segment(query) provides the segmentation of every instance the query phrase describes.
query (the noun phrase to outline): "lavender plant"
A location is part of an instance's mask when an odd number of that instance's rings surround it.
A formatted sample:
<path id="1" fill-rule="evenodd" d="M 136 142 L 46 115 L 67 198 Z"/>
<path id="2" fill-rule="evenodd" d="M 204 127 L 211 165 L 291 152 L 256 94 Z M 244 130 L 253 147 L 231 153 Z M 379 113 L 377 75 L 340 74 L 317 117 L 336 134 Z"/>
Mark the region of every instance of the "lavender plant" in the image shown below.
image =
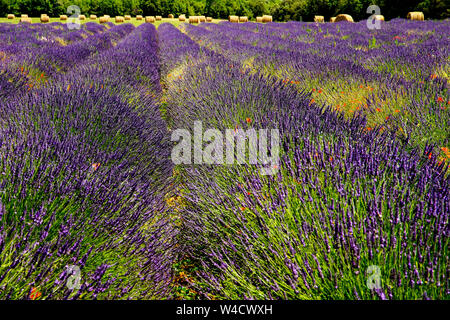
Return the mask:
<path id="1" fill-rule="evenodd" d="M 39 289 L 44 299 L 83 299 L 162 298 L 168 295 L 174 246 L 170 238 L 175 235 L 166 218 L 164 196 L 171 170 L 165 125 L 159 115 L 157 104 L 150 95 L 143 95 L 142 88 L 150 84 L 146 79 L 151 77 L 153 86 L 146 90 L 158 90 L 158 66 L 155 27 L 147 25 L 137 28 L 114 47 L 84 62 L 78 67 L 48 86 L 30 91 L 25 96 L 18 96 L 2 104 L 0 126 L 1 181 L 0 255 L 2 263 L 0 270 L 0 297 L 10 299 L 27 299 L 33 287 Z M 144 80 L 134 77 L 132 83 L 125 84 L 128 68 L 140 67 Z M 81 269 L 78 289 L 71 286 L 73 274 L 68 269 L 72 264 Z M 150 61 L 132 59 L 144 52 L 156 60 Z M 102 68 L 102 72 L 92 73 L 92 78 L 84 76 L 81 71 Z M 126 97 L 142 94 L 139 102 Z M 112 63 L 108 69 L 101 64 L 106 61 Z M 130 48 L 129 43 L 141 43 Z M 134 65 L 125 64 L 134 60 Z"/>

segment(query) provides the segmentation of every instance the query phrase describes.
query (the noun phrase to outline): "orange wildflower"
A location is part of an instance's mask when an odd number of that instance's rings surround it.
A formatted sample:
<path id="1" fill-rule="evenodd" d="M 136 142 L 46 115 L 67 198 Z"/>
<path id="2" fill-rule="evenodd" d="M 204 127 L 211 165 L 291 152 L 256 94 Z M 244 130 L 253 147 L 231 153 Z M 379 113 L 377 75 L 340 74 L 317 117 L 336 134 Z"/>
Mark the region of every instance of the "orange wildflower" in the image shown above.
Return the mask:
<path id="1" fill-rule="evenodd" d="M 67 87 L 67 91 L 69 91 L 71 86 L 70 83 Z"/>
<path id="2" fill-rule="evenodd" d="M 441 149 L 448 158 L 450 158 L 450 152 L 449 148 L 445 147 L 442 147 Z"/>
<path id="3" fill-rule="evenodd" d="M 41 296 L 41 292 L 40 291 L 39 292 L 37 288 L 33 287 L 31 291 L 30 298 L 30 299 L 34 300 L 40 297 Z"/>
<path id="4" fill-rule="evenodd" d="M 251 123 L 252 120 L 250 118 L 246 118 L 246 122 L 249 123 Z"/>
<path id="5" fill-rule="evenodd" d="M 94 170 L 95 171 L 99 168 L 100 164 L 101 163 L 96 163 L 92 164 L 92 167 Z"/>

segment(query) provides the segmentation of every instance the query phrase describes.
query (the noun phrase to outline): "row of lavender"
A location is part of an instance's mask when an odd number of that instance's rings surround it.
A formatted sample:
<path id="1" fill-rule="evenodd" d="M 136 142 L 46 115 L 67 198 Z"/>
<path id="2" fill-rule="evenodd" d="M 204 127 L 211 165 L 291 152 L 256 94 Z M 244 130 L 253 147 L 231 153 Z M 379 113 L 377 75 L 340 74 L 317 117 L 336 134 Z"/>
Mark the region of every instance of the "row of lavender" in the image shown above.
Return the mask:
<path id="1" fill-rule="evenodd" d="M 37 24 L 29 25 L 12 25 L 6 24 L 0 25 L 0 99 L 6 99 L 16 94 L 22 94 L 34 87 L 38 87 L 73 68 L 91 55 L 111 48 L 122 38 L 133 30 L 133 26 L 129 24 L 118 26 L 110 25 L 104 26 L 93 23 L 87 23 L 79 30 L 69 30 L 66 24 L 53 23 L 46 25 Z"/>
<path id="2" fill-rule="evenodd" d="M 186 32 L 196 40 L 200 41 L 210 48 L 251 69 L 256 69 L 313 92 L 312 98 L 318 103 L 328 105 L 349 115 L 361 112 L 367 117 L 369 129 L 378 124 L 388 128 L 399 128 L 398 134 L 403 138 L 423 147 L 428 143 L 434 143 L 441 147 L 447 147 L 450 143 L 448 136 L 449 120 L 447 73 L 448 72 L 449 42 L 447 35 L 450 30 L 450 22 L 428 22 L 424 25 L 399 19 L 382 25 L 381 30 L 368 30 L 364 22 L 353 24 L 329 24 L 325 25 L 297 23 L 257 25 L 251 23 L 239 25 L 225 23 L 218 25 L 205 25 L 200 27 L 186 26 Z"/>
<path id="3" fill-rule="evenodd" d="M 167 220 L 164 197 L 172 170 L 169 158 L 170 151 L 165 122 L 160 117 L 156 98 L 160 95 L 157 30 L 150 23 L 136 28 L 130 25 L 106 28 L 102 26 L 87 36 L 89 26 L 75 39 L 63 30 L 52 30 L 52 25 L 37 27 L 30 37 L 43 33 L 47 39 L 72 38 L 67 43 L 50 48 L 38 41 L 35 47 L 21 30 L 16 31 L 23 39 L 23 51 L 13 39 L 11 45 L 20 48 L 6 58 L 12 61 L 26 63 L 35 55 L 31 66 L 39 72 L 54 70 L 49 80 L 17 94 L 1 87 L 6 97 L 0 103 L 0 299 L 28 299 L 33 288 L 41 293 L 43 299 L 81 299 L 156 298 L 167 297 L 174 255 L 174 244 L 172 240 L 176 233 Z M 35 62 L 52 60 L 48 67 Z M 6 83 L 14 83 L 14 79 L 6 78 Z M 27 73 L 25 82 L 29 82 L 31 76 Z M 8 35 L 14 37 L 14 29 Z"/>
<path id="4" fill-rule="evenodd" d="M 444 162 L 437 163 L 438 150 L 426 143 L 421 150 L 398 140 L 394 127 L 386 129 L 378 126 L 369 131 L 366 117 L 361 112 L 348 117 L 328 106 L 316 105 L 312 100 L 312 93 L 264 72 L 263 62 L 270 64 L 284 54 L 281 50 L 264 47 L 274 41 L 272 34 L 262 35 L 259 45 L 248 45 L 239 41 L 239 28 L 227 25 L 197 27 L 185 25 L 184 30 L 192 39 L 170 26 L 162 24 L 157 32 L 166 49 L 161 51 L 162 69 L 173 70 L 167 89 L 166 116 L 172 128 L 192 128 L 194 121 L 201 120 L 204 128 L 217 128 L 223 130 L 230 128 L 278 128 L 282 138 L 280 171 L 274 176 L 262 176 L 257 165 L 218 166 L 196 165 L 177 168 L 182 180 L 176 194 L 181 198 L 174 210 L 182 226 L 180 235 L 185 251 L 202 268 L 194 274 L 196 281 L 190 281 L 193 288 L 206 298 L 357 299 L 448 299 L 450 182 L 448 165 Z M 380 286 L 370 287 L 367 281 L 371 275 L 380 276 Z M 286 25 L 270 24 L 259 28 L 292 30 Z M 255 53 L 263 57 L 253 70 L 250 66 Z M 325 61 L 312 53 L 308 58 L 314 65 Z M 274 69 L 286 70 L 283 65 L 298 62 L 284 59 Z M 407 85 L 409 80 L 391 78 L 392 83 Z M 419 104 L 417 113 L 426 110 L 427 105 Z M 374 72 L 372 81 L 384 79 Z M 175 49 L 181 42 L 184 49 L 180 52 Z M 251 23 L 241 28 L 254 28 Z M 240 40 L 249 39 L 247 32 Z M 326 72 L 327 64 L 321 68 Z"/>

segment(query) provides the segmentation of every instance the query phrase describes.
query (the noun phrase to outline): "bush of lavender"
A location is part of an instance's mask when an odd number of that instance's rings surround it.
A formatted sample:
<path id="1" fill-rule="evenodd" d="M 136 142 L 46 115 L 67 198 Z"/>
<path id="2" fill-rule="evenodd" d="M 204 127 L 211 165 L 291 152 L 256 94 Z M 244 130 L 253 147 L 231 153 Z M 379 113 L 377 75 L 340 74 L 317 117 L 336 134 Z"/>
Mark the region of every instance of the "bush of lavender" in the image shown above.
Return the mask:
<path id="1" fill-rule="evenodd" d="M 157 104 L 149 95 L 137 102 L 126 97 L 142 94 L 137 77 L 128 85 L 124 81 L 128 76 L 129 61 L 143 52 L 157 58 L 156 33 L 155 27 L 147 25 L 136 29 L 114 47 L 83 62 L 68 74 L 41 88 L 36 88 L 2 103 L 0 126 L 1 174 L 0 183 L 0 297 L 10 299 L 28 299 L 33 288 L 37 288 L 45 299 L 79 299 L 160 298 L 167 297 L 174 254 L 171 238 L 174 233 L 166 218 L 164 196 L 171 170 L 165 125 L 159 115 Z M 148 85 L 147 77 L 157 83 L 158 61 L 137 60 L 142 73 L 141 86 Z M 118 63 L 86 78 L 81 71 L 97 69 L 105 61 Z M 74 265 L 81 273 L 74 272 Z M 123 67 L 117 68 L 122 61 Z"/>
<path id="2" fill-rule="evenodd" d="M 192 128 L 194 121 L 201 120 L 205 128 L 279 128 L 282 139 L 282 158 L 279 172 L 274 176 L 262 176 L 257 165 L 214 166 L 196 165 L 179 168 L 182 182 L 178 193 L 184 200 L 180 214 L 182 243 L 201 267 L 195 274 L 198 280 L 193 286 L 204 298 L 264 299 L 444 299 L 448 297 L 448 262 L 449 176 L 448 164 L 438 160 L 440 149 L 426 144 L 421 148 L 413 147 L 410 140 L 398 140 L 395 123 L 388 129 L 380 125 L 369 128 L 367 117 L 361 112 L 348 117 L 328 106 L 322 107 L 313 102 L 312 93 L 300 90 L 289 81 L 268 77 L 245 67 L 245 62 L 253 53 L 234 43 L 236 37 L 229 32 L 213 33 L 205 29 L 221 29 L 217 26 L 187 27 L 188 33 L 197 39 L 222 47 L 216 51 L 225 56 L 205 54 L 209 60 L 185 63 L 196 66 L 196 73 L 185 73 L 181 79 L 176 79 L 168 90 L 167 116 L 175 128 Z M 229 43 L 218 39 L 229 38 Z"/>

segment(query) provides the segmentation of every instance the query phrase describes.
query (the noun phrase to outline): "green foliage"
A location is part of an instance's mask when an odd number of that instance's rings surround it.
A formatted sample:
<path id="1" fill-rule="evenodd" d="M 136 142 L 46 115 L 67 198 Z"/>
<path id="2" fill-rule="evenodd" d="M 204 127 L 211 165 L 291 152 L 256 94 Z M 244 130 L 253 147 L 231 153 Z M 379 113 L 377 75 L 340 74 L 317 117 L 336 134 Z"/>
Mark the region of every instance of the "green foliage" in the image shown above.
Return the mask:
<path id="1" fill-rule="evenodd" d="M 381 13 L 387 20 L 398 17 L 406 18 L 407 11 L 423 11 L 427 19 L 444 19 L 450 17 L 450 8 L 448 4 L 449 0 L 318 0 L 0 0 L 0 17 L 4 17 L 10 13 L 18 15 L 24 13 L 37 18 L 42 13 L 46 13 L 52 16 L 58 16 L 66 13 L 67 7 L 71 5 L 79 6 L 83 14 L 95 14 L 99 15 L 108 14 L 112 16 L 129 14 L 158 15 L 166 17 L 170 14 L 177 16 L 181 14 L 210 16 L 216 18 L 226 18 L 231 15 L 247 16 L 251 19 L 264 14 L 272 14 L 275 21 L 313 21 L 314 15 L 323 15 L 327 19 L 340 13 L 350 14 L 356 21 L 368 18 L 366 10 L 369 5 L 375 4 L 381 7 Z"/>
<path id="2" fill-rule="evenodd" d="M 444 19 L 450 17 L 450 1 L 448 0 L 426 0 L 421 2 L 418 6 L 419 10 L 423 11 L 426 17 L 432 17 L 438 19 Z"/>
<path id="3" fill-rule="evenodd" d="M 356 21 L 366 19 L 371 15 L 366 13 L 367 8 L 371 5 L 379 5 L 381 13 L 388 20 L 399 17 L 406 18 L 408 11 L 423 11 L 427 19 L 444 19 L 450 17 L 450 8 L 448 4 L 448 0 L 362 0 L 287 0 L 279 3 L 273 10 L 272 13 L 276 21 L 300 20 L 307 21 L 313 21 L 314 15 L 321 15 L 325 16 L 326 20 L 340 13 L 350 14 Z"/>

